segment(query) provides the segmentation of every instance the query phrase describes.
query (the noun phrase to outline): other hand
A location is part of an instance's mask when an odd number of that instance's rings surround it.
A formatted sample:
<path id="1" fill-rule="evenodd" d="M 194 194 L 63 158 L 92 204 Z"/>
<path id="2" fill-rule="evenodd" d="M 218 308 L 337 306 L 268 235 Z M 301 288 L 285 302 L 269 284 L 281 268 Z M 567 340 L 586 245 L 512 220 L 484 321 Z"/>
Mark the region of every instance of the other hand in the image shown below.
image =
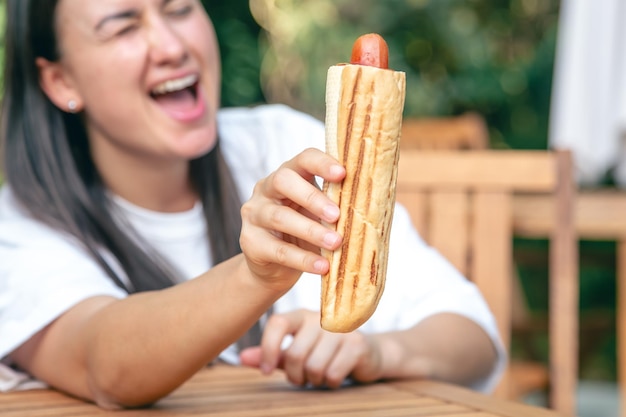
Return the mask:
<path id="1" fill-rule="evenodd" d="M 304 310 L 299 310 L 284 314 L 275 314 L 268 319 L 262 339 L 261 346 L 249 348 L 241 352 L 240 358 L 243 365 L 258 367 L 265 373 L 269 373 L 276 369 L 283 369 L 289 381 L 299 386 L 310 385 L 317 387 L 337 388 L 349 377 L 360 382 L 371 382 L 380 378 L 382 362 L 380 348 L 376 340 L 358 331 L 347 333 L 331 333 L 320 328 L 320 313 Z M 281 348 L 284 338 L 289 335 L 294 336 L 290 346 L 284 350 Z"/>

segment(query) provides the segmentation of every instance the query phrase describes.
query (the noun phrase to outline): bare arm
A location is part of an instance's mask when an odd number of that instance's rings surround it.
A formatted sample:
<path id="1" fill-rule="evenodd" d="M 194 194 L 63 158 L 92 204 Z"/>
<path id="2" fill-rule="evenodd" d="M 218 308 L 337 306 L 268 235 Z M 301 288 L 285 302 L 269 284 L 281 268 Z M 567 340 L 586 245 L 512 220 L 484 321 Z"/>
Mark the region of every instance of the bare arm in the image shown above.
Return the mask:
<path id="1" fill-rule="evenodd" d="M 308 150 L 289 160 L 276 171 L 258 183 L 252 197 L 242 208 L 242 229 L 240 240 L 243 253 L 219 265 L 197 278 L 168 289 L 132 295 L 122 301 L 103 296 L 87 299 L 72 308 L 14 352 L 11 357 L 23 368 L 42 380 L 73 395 L 93 401 L 106 408 L 147 405 L 169 393 L 241 336 L 269 307 L 274 301 L 291 288 L 303 272 L 324 273 L 328 268 L 328 263 L 319 253 L 320 246 L 332 250 L 341 244 L 341 236 L 320 224 L 320 219 L 330 222 L 337 221 L 338 209 L 313 183 L 316 176 L 332 181 L 340 181 L 346 173 L 335 160 L 318 150 Z"/>
<path id="2" fill-rule="evenodd" d="M 239 256 L 196 279 L 165 290 L 136 294 L 122 300 L 105 297 L 95 297 L 78 304 L 17 350 L 12 356 L 19 365 L 37 377 L 66 392 L 93 401 L 106 408 L 143 405 L 154 401 L 170 392 L 214 358 L 226 347 L 240 336 L 281 294 L 278 290 L 259 284 L 247 271 L 243 257 Z"/>
<path id="3" fill-rule="evenodd" d="M 480 378 L 487 376 L 493 370 L 497 357 L 496 350 L 489 336 L 474 322 L 460 315 L 446 313 L 431 316 L 410 329 L 402 331 L 373 335 L 374 343 L 378 344 L 381 353 L 380 378 L 390 378 L 421 377 L 468 385 Z M 360 377 L 358 368 L 355 377 Z"/>

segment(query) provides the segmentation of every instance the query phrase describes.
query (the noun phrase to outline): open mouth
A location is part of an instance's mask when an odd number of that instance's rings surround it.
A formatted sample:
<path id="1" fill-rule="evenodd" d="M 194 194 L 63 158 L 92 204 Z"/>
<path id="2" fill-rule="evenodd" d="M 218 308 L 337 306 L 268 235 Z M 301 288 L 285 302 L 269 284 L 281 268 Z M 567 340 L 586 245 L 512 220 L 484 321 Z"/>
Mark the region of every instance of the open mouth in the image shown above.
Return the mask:
<path id="1" fill-rule="evenodd" d="M 173 80 L 169 80 L 158 85 L 150 91 L 150 95 L 165 112 L 178 119 L 186 119 L 199 111 L 200 104 L 198 99 L 199 97 L 199 80 L 197 75 L 191 75 Z"/>

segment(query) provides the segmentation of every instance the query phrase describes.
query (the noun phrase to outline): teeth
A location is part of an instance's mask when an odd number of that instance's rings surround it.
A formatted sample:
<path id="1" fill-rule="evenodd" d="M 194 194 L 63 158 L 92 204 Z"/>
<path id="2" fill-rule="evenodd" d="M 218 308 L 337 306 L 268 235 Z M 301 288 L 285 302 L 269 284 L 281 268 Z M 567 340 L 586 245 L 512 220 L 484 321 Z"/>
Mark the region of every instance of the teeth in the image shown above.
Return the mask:
<path id="1" fill-rule="evenodd" d="M 183 78 L 178 79 L 174 80 L 169 80 L 162 83 L 157 86 L 152 90 L 152 94 L 156 95 L 160 95 L 174 92 L 182 90 L 191 86 L 196 83 L 197 79 L 198 79 L 197 75 L 190 75 Z"/>

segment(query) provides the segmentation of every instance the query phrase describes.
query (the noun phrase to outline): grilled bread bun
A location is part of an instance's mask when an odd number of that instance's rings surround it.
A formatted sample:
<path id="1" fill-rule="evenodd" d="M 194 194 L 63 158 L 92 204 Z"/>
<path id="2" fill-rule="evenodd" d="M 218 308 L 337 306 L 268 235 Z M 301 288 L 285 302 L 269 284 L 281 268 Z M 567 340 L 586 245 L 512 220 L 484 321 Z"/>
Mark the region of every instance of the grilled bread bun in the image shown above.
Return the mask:
<path id="1" fill-rule="evenodd" d="M 405 73 L 367 65 L 348 64 L 332 66 L 328 69 L 326 91 L 326 151 L 344 165 L 347 173 L 342 183 L 324 183 L 325 193 L 340 207 L 340 218 L 333 226 L 343 237 L 343 244 L 335 251 L 324 250 L 323 254 L 330 261 L 330 271 L 322 277 L 321 312 L 321 327 L 331 332 L 349 332 L 359 327 L 374 313 L 384 289 L 386 277 L 389 238 L 394 208 L 400 133 L 405 93 Z"/>

